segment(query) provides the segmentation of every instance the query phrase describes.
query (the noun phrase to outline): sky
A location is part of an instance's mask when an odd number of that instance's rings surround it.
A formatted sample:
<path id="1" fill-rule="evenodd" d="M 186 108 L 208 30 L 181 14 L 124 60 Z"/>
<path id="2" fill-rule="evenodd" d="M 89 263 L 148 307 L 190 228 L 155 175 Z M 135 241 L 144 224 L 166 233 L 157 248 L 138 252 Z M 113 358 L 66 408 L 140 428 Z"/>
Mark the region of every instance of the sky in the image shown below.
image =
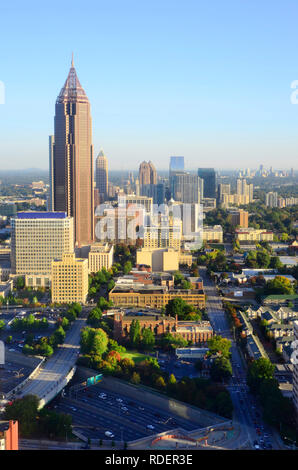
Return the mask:
<path id="1" fill-rule="evenodd" d="M 69 71 L 72 51 L 79 79 L 91 103 L 95 157 L 102 147 L 108 158 L 110 169 L 137 169 L 142 160 L 151 160 L 158 169 L 168 169 L 170 155 L 184 155 L 186 168 L 192 170 L 198 167 L 233 168 L 256 168 L 261 163 L 266 167 L 283 168 L 298 167 L 298 105 L 291 104 L 291 83 L 298 78 L 298 0 L 84 0 L 53 0 L 49 2 L 12 0 L 0 6 L 0 90 L 6 99 L 0 106 L 0 155 L 1 169 L 48 168 L 48 136 L 53 133 L 55 101 Z"/>

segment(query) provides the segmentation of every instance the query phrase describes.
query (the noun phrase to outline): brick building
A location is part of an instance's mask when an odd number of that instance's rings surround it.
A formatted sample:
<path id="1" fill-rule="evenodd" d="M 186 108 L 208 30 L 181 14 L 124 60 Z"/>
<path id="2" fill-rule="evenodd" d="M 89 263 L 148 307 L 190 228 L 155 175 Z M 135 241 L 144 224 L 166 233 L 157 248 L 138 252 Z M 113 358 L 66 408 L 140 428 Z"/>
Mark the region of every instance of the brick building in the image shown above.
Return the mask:
<path id="1" fill-rule="evenodd" d="M 157 338 L 165 334 L 169 333 L 173 335 L 178 334 L 182 336 L 186 340 L 190 341 L 194 344 L 205 344 L 213 335 L 213 330 L 209 322 L 205 321 L 200 322 L 182 321 L 178 321 L 177 317 L 175 318 L 168 316 L 161 315 L 160 313 L 153 311 L 149 313 L 119 310 L 114 313 L 114 339 L 118 341 L 128 337 L 133 320 L 138 320 L 141 328 L 150 328 L 151 330 Z"/>

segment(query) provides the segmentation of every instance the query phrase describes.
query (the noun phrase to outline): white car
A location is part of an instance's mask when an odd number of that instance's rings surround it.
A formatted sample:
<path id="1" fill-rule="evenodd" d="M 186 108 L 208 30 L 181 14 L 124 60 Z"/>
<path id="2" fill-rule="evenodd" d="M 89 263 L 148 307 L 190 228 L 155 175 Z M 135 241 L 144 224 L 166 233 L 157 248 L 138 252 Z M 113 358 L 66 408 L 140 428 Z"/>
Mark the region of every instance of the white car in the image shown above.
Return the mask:
<path id="1" fill-rule="evenodd" d="M 106 431 L 105 434 L 105 436 L 112 438 L 115 437 L 113 433 L 109 431 Z"/>
<path id="2" fill-rule="evenodd" d="M 153 430 L 154 428 L 155 430 L 154 426 L 149 424 L 148 426 L 147 424 L 147 429 Z"/>
<path id="3" fill-rule="evenodd" d="M 15 349 L 12 348 L 8 350 L 11 352 L 15 352 Z"/>
<path id="4" fill-rule="evenodd" d="M 123 406 L 120 408 L 124 411 L 128 411 L 128 408 L 124 406 Z"/>
<path id="5" fill-rule="evenodd" d="M 120 403 L 124 402 L 123 401 L 121 398 L 117 398 L 116 401 Z"/>

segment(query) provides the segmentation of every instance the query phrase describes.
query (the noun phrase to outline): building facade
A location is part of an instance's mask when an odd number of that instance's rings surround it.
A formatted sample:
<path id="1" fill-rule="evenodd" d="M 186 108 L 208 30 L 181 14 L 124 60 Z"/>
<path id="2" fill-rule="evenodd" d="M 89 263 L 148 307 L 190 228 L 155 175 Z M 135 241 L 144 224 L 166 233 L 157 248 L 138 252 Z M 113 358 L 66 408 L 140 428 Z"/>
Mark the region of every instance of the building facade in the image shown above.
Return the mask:
<path id="1" fill-rule="evenodd" d="M 88 256 L 88 261 L 89 273 L 95 273 L 104 268 L 107 270 L 110 269 L 113 264 L 113 259 L 114 249 L 113 245 L 106 243 L 107 244 L 96 243 L 90 246 L 90 250 Z"/>
<path id="2" fill-rule="evenodd" d="M 64 253 L 61 259 L 56 259 L 52 261 L 52 284 L 51 286 L 52 302 L 61 303 L 71 303 L 76 302 L 84 304 L 86 303 L 88 292 L 88 259 L 76 258 L 74 253 Z"/>
<path id="3" fill-rule="evenodd" d="M 79 81 L 72 61 L 71 67 L 65 83 L 56 101 L 55 112 L 55 126 L 53 151 L 54 211 L 63 211 L 74 218 L 74 238 L 77 246 L 91 243 L 94 238 L 94 204 L 92 126 L 89 100 Z"/>
<path id="4" fill-rule="evenodd" d="M 12 274 L 19 275 L 33 275 L 50 277 L 51 273 L 51 263 L 54 258 L 61 257 L 64 252 L 72 252 L 74 248 L 74 237 L 73 218 L 68 216 L 65 212 L 41 212 L 19 212 L 16 217 L 11 220 L 11 268 Z"/>
<path id="5" fill-rule="evenodd" d="M 104 153 L 102 149 L 98 155 L 96 161 L 96 187 L 98 190 L 100 197 L 101 197 L 105 200 L 107 198 L 108 192 L 108 162 L 107 158 Z"/>

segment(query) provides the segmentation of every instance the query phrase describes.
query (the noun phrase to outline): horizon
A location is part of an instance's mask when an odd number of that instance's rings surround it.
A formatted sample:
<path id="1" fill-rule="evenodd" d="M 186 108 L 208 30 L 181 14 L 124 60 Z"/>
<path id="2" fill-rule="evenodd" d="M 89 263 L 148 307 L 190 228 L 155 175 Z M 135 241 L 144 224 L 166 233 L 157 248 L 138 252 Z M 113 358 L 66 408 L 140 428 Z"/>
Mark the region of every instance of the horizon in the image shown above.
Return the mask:
<path id="1" fill-rule="evenodd" d="M 75 8 L 70 9 L 68 0 L 62 4 L 54 0 L 45 16 L 43 7 L 35 0 L 30 0 L 25 4 L 18 0 L 12 5 L 4 5 L 1 36 L 5 49 L 1 54 L 2 69 L 0 79 L 5 87 L 5 103 L 0 105 L 1 135 L 0 158 L 4 169 L 18 169 L 26 159 L 29 167 L 39 165 L 44 169 L 48 169 L 48 136 L 54 133 L 55 101 L 66 79 L 74 52 L 74 63 L 78 76 L 91 104 L 94 154 L 95 159 L 102 146 L 108 159 L 110 169 L 128 171 L 139 166 L 142 160 L 152 160 L 157 169 L 157 162 L 166 170 L 171 155 L 185 155 L 185 168 L 191 170 L 203 166 L 228 169 L 260 166 L 279 168 L 281 161 L 287 161 L 287 168 L 297 168 L 298 142 L 298 109 L 291 102 L 293 80 L 298 79 L 298 67 L 294 59 L 298 33 L 295 22 L 298 6 L 287 0 L 281 5 L 266 1 L 261 6 L 257 0 L 244 4 L 231 0 L 224 3 L 216 0 L 210 5 L 192 0 L 186 6 L 177 1 L 166 0 L 161 4 L 155 0 L 148 5 L 131 0 L 124 5 L 118 0 L 112 5 L 91 1 L 84 7 L 87 21 L 83 24 Z M 59 7 L 60 18 L 55 14 Z M 55 35 L 51 28 L 56 24 Z M 101 20 L 98 29 L 98 16 Z"/>

